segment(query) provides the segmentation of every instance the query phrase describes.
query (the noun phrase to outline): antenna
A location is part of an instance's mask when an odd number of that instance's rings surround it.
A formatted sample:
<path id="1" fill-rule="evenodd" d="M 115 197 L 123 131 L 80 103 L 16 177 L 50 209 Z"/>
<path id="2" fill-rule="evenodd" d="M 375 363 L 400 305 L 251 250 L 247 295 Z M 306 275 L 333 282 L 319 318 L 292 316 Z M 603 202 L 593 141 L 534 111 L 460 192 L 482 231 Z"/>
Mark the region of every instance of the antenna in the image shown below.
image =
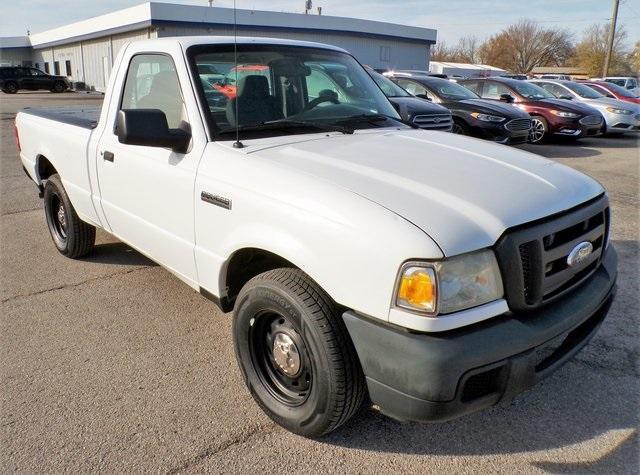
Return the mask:
<path id="1" fill-rule="evenodd" d="M 233 145 L 234 148 L 244 148 L 244 145 L 240 142 L 239 137 L 239 108 L 238 83 L 238 71 L 237 48 L 237 21 L 236 0 L 234 0 L 233 5 L 234 33 L 234 60 L 235 82 L 236 89 L 235 104 L 236 140 Z"/>

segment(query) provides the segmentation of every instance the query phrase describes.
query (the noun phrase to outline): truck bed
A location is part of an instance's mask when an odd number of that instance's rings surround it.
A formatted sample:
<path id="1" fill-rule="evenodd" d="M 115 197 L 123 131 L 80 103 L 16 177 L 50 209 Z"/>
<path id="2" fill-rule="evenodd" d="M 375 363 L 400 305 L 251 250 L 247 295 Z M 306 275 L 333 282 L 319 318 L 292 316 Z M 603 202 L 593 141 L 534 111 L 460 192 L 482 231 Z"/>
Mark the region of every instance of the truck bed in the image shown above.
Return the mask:
<path id="1" fill-rule="evenodd" d="M 94 129 L 97 125 L 100 115 L 101 107 L 83 106 L 67 107 L 37 108 L 26 108 L 21 111 L 26 114 L 34 115 L 39 117 L 88 129 Z"/>

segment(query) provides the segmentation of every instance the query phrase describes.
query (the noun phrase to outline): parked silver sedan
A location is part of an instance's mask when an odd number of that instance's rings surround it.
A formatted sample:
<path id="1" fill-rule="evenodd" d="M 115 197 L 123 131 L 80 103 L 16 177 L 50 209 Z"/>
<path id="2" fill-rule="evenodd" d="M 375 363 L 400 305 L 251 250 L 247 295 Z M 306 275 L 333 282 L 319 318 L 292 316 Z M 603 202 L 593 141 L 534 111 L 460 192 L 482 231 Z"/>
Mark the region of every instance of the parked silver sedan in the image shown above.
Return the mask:
<path id="1" fill-rule="evenodd" d="M 637 132 L 640 128 L 640 106 L 636 104 L 630 103 L 607 97 L 585 85 L 571 81 L 561 80 L 549 80 L 535 79 L 529 81 L 543 88 L 558 98 L 563 99 L 574 100 L 586 103 L 595 108 L 602 114 L 605 120 L 606 133 L 616 133 Z"/>

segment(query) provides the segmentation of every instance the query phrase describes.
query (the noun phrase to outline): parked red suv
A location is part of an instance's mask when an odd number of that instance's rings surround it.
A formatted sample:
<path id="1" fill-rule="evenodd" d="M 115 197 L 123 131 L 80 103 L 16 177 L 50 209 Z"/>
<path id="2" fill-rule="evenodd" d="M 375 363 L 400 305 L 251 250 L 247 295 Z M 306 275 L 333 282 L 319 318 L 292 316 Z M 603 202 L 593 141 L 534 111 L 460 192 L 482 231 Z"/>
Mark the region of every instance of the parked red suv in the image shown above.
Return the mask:
<path id="1" fill-rule="evenodd" d="M 494 78 L 466 79 L 457 81 L 484 99 L 490 99 L 513 103 L 530 114 L 532 118 L 532 125 L 530 135 L 530 143 L 540 143 L 551 135 L 562 136 L 576 139 L 581 137 L 597 135 L 601 133 L 604 122 L 601 113 L 588 105 L 564 99 L 559 99 L 540 87 L 528 82 L 506 78 Z"/>

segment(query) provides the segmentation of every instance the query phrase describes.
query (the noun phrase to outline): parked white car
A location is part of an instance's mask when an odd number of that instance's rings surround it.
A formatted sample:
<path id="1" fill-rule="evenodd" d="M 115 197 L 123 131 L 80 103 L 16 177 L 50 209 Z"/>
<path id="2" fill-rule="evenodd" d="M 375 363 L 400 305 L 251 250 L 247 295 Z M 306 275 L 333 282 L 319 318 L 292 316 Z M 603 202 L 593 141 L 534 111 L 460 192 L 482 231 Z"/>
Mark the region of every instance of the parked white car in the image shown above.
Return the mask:
<path id="1" fill-rule="evenodd" d="M 635 104 L 608 97 L 584 84 L 571 81 L 551 80 L 531 80 L 531 82 L 543 88 L 558 98 L 580 101 L 586 103 L 599 111 L 605 119 L 606 133 L 614 133 L 637 132 L 640 128 L 640 106 Z"/>
<path id="2" fill-rule="evenodd" d="M 247 64 L 265 65 L 260 74 L 244 76 L 227 105 L 209 99 L 195 65 L 211 64 L 222 74 L 234 66 L 234 46 L 228 37 L 183 37 L 141 41 L 124 46 L 116 59 L 102 109 L 28 109 L 16 115 L 17 136 L 22 164 L 43 195 L 46 219 L 55 247 L 66 257 L 90 256 L 97 228 L 102 228 L 156 261 L 226 311 L 233 310 L 233 343 L 244 380 L 257 403 L 276 423 L 304 436 L 320 436 L 342 425 L 369 399 L 385 413 L 400 420 L 442 421 L 484 408 L 528 389 L 576 354 L 593 336 L 606 315 L 615 293 L 616 253 L 610 242 L 610 216 L 607 194 L 598 182 L 568 167 L 519 150 L 448 133 L 407 127 L 375 82 L 353 56 L 339 48 L 314 43 L 258 38 L 238 38 L 237 50 Z M 336 70 L 347 77 L 332 78 Z"/>

